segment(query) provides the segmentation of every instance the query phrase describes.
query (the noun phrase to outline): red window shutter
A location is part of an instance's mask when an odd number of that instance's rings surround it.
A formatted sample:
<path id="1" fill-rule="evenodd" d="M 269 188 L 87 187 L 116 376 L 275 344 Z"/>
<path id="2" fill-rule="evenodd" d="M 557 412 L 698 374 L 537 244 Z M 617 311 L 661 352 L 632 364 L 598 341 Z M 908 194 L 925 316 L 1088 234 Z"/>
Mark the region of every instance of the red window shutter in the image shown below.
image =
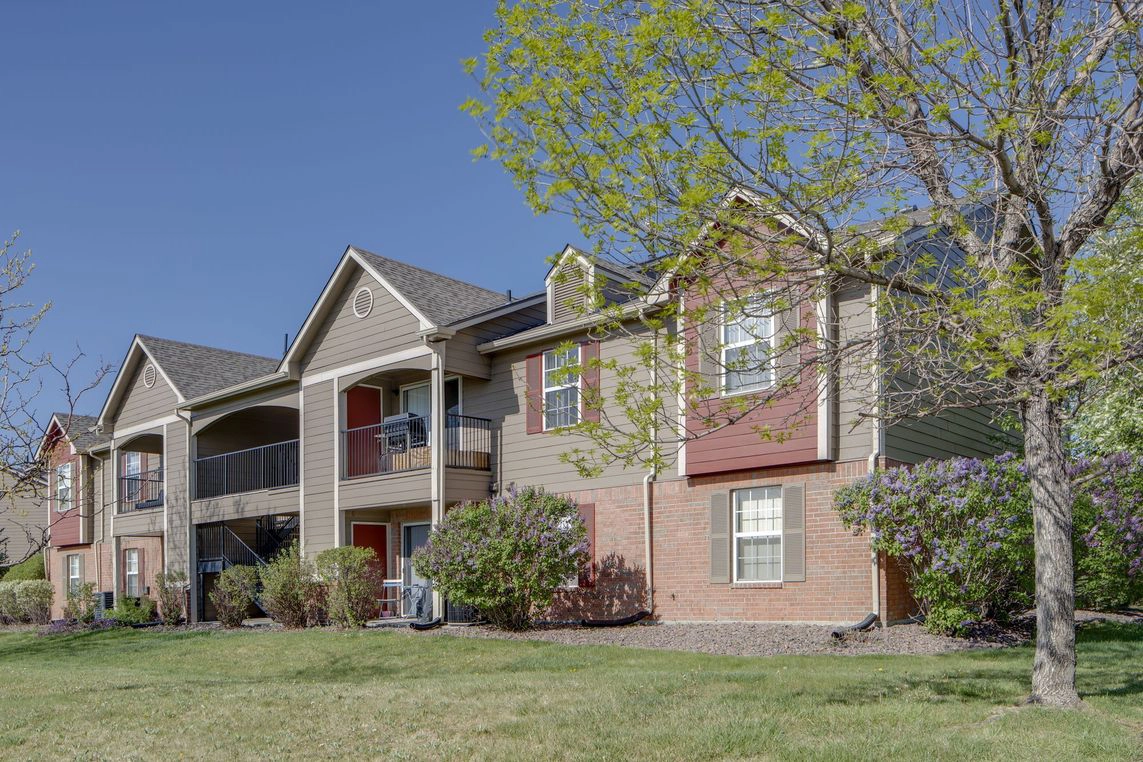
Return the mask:
<path id="1" fill-rule="evenodd" d="M 600 353 L 600 344 L 598 340 L 582 342 L 581 347 L 581 360 L 583 385 L 585 389 L 593 390 L 591 396 L 594 400 L 598 400 L 598 394 L 600 383 L 600 370 L 598 364 Z M 581 397 L 581 411 L 583 420 L 597 423 L 600 419 L 600 411 L 597 405 L 588 406 Z"/>
<path id="2" fill-rule="evenodd" d="M 542 354 L 534 354 L 526 357 L 526 403 L 527 407 L 526 416 L 526 430 L 528 434 L 543 433 L 543 390 L 542 367 Z"/>
<path id="3" fill-rule="evenodd" d="M 589 588 L 595 585 L 595 570 L 594 563 L 596 559 L 595 520 L 595 504 L 579 504 L 578 509 L 579 515 L 586 528 L 589 547 L 590 558 L 589 562 L 581 571 L 579 578 L 579 586 Z"/>

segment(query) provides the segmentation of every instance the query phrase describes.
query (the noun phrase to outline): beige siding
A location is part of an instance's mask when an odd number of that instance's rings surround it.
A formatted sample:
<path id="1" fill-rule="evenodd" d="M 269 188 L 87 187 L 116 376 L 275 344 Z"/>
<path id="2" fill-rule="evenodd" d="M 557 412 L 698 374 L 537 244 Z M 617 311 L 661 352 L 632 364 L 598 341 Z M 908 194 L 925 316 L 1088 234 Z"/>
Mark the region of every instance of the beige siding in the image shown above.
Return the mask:
<path id="1" fill-rule="evenodd" d="M 193 501 L 192 514 L 194 523 L 199 524 L 248 518 L 252 519 L 270 514 L 295 513 L 299 512 L 299 490 L 296 486 L 270 490 L 264 490 Z"/>
<path id="2" fill-rule="evenodd" d="M 430 470 L 426 468 L 421 470 L 359 478 L 341 482 L 338 503 L 341 511 L 365 508 L 398 506 L 413 503 L 428 502 L 431 495 Z"/>
<path id="3" fill-rule="evenodd" d="M 873 452 L 875 423 L 870 417 L 862 418 L 861 413 L 873 413 L 877 390 L 867 357 L 848 356 L 841 367 L 838 388 L 838 413 L 837 432 L 839 461 L 847 461 L 867 458 Z M 858 285 L 841 290 L 837 295 L 838 335 L 840 346 L 845 346 L 847 342 L 868 336 L 872 326 L 872 310 L 868 286 Z"/>
<path id="4" fill-rule="evenodd" d="M 982 409 L 953 410 L 913 421 L 907 421 L 888 426 L 886 433 L 886 456 L 894 460 L 913 463 L 932 458 L 940 459 L 957 456 L 988 457 L 1013 448 L 1010 435 L 992 422 L 989 411 Z"/>
<path id="5" fill-rule="evenodd" d="M 127 391 L 113 420 L 115 429 L 121 429 L 172 415 L 178 402 L 175 392 L 166 382 L 161 373 L 157 373 L 153 387 L 147 388 L 143 382 L 143 370 L 149 362 L 145 357 L 132 372 L 132 378 Z"/>
<path id="6" fill-rule="evenodd" d="M 167 513 L 165 561 L 170 571 L 182 571 L 190 575 L 189 542 L 190 512 L 188 476 L 188 425 L 184 422 L 166 425 L 165 443 L 166 455 L 164 466 L 166 483 L 165 508 Z"/>
<path id="7" fill-rule="evenodd" d="M 330 381 L 304 387 L 304 414 L 302 432 L 304 507 L 302 532 L 307 555 L 334 546 L 334 515 L 333 496 L 335 479 L 334 460 L 334 429 L 337 412 L 334 382 Z"/>
<path id="8" fill-rule="evenodd" d="M 233 413 L 254 407 L 265 406 L 287 407 L 297 409 L 299 405 L 299 385 L 295 382 L 291 382 L 286 385 L 228 400 L 222 403 L 205 408 L 195 410 L 192 415 L 194 429 L 196 433 L 217 421 Z"/>
<path id="9" fill-rule="evenodd" d="M 574 258 L 565 261 L 552 277 L 552 322 L 556 323 L 575 319 L 583 316 L 584 293 L 583 288 L 586 273 L 581 265 Z"/>
<path id="10" fill-rule="evenodd" d="M 378 283 L 362 270 L 351 279 L 333 303 L 330 311 L 323 320 L 302 360 L 303 373 L 310 374 L 398 351 L 422 343 L 417 335 L 420 329 L 419 321 Z M 374 305 L 367 317 L 358 319 L 352 312 L 352 300 L 354 295 L 361 287 L 368 287 L 373 291 Z"/>
<path id="11" fill-rule="evenodd" d="M 491 473 L 471 470 L 449 468 L 446 474 L 446 503 L 452 504 L 470 501 L 474 502 L 488 499 L 490 495 L 490 485 L 493 477 Z"/>
<path id="12" fill-rule="evenodd" d="M 163 534 L 163 518 L 164 512 L 162 508 L 153 509 L 136 511 L 116 515 L 114 523 L 114 535 L 119 537 L 128 536 L 155 535 Z"/>
<path id="13" fill-rule="evenodd" d="M 446 370 L 451 373 L 486 379 L 490 378 L 491 370 L 491 361 L 489 357 L 478 352 L 476 347 L 482 343 L 511 335 L 544 324 L 546 320 L 546 306 L 541 303 L 460 331 L 448 342 L 446 350 Z"/>
<path id="14" fill-rule="evenodd" d="M 527 356 L 558 345 L 561 340 L 554 339 L 546 344 L 502 351 L 494 357 L 492 380 L 485 382 L 473 380 L 465 384 L 465 410 L 468 414 L 493 420 L 494 477 L 502 488 L 513 482 L 517 485 L 541 485 L 552 491 L 599 488 L 633 484 L 642 479 L 643 472 L 637 468 L 625 469 L 619 464 L 609 465 L 599 477 L 581 479 L 573 466 L 560 462 L 560 454 L 573 448 L 585 449 L 590 445 L 583 437 L 550 433 L 528 434 L 526 427 L 527 404 L 526 399 L 525 362 Z M 629 365 L 635 363 L 632 342 L 624 337 L 601 342 L 601 360 L 606 363 L 615 358 L 620 364 Z M 614 398 L 616 378 L 605 369 L 601 373 L 601 394 L 605 400 Z M 586 336 L 576 336 L 573 340 L 582 341 Z"/>

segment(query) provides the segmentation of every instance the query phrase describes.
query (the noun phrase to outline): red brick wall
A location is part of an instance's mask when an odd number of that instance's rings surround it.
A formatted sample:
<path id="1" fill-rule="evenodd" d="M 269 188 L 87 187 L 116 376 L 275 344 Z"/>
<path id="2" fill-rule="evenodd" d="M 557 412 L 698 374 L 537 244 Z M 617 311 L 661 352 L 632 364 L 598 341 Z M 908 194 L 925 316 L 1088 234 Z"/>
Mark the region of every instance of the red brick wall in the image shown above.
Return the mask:
<path id="1" fill-rule="evenodd" d="M 873 608 L 873 581 L 868 537 L 845 530 L 831 504 L 834 490 L 866 472 L 866 461 L 762 469 L 711 476 L 660 481 L 654 485 L 653 532 L 655 615 L 665 621 L 796 621 L 853 622 L 862 619 Z M 740 487 L 803 483 L 806 491 L 806 580 L 802 582 L 733 585 L 710 583 L 709 509 L 711 493 Z M 620 488 L 584 491 L 571 495 L 579 501 L 596 504 L 596 561 L 608 559 L 617 571 L 609 583 L 604 573 L 594 589 L 563 592 L 551 614 L 561 619 L 577 616 L 623 616 L 644 607 L 644 531 L 641 484 Z M 883 603 L 891 614 L 902 609 L 903 577 L 882 565 Z"/>
<path id="2" fill-rule="evenodd" d="M 49 548 L 47 552 L 47 578 L 53 583 L 54 593 L 52 612 L 52 619 L 62 618 L 67 598 L 67 580 L 66 559 L 68 555 L 79 554 L 83 556 L 83 581 L 95 584 L 96 592 L 119 590 L 123 586 L 114 580 L 112 543 L 109 539 L 106 543 Z M 157 598 L 155 587 L 155 575 L 162 570 L 163 558 L 163 537 L 123 537 L 121 541 L 121 551 L 130 548 L 143 548 L 144 555 L 143 586 L 152 588 L 150 598 Z"/>

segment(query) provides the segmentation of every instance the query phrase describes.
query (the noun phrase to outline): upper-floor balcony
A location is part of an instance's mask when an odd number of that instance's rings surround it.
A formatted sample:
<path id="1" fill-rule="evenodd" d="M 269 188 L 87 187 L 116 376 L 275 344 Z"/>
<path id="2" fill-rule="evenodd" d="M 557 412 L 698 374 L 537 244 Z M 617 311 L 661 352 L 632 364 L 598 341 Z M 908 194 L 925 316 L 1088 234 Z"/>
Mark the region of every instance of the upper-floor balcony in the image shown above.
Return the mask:
<path id="1" fill-rule="evenodd" d="M 118 449 L 118 515 L 163 508 L 165 501 L 165 474 L 163 458 L 164 444 L 162 434 L 149 433 L 139 436 Z"/>
<path id="2" fill-rule="evenodd" d="M 341 478 L 346 479 L 432 468 L 431 417 L 421 415 L 403 413 L 388 417 L 379 424 L 343 429 L 340 434 Z M 487 471 L 491 469 L 491 421 L 487 419 L 450 413 L 445 416 L 446 427 L 444 439 L 446 467 Z"/>
<path id="3" fill-rule="evenodd" d="M 262 490 L 296 486 L 299 479 L 299 440 L 295 439 L 196 459 L 194 463 L 194 499 L 198 500 Z"/>

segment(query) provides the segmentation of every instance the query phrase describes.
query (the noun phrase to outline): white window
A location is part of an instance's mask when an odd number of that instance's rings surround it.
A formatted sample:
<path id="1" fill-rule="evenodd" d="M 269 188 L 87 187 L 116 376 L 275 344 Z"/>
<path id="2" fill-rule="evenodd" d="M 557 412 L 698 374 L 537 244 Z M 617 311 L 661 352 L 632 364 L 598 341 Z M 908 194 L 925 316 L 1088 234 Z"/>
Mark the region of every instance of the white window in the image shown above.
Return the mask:
<path id="1" fill-rule="evenodd" d="M 723 395 L 760 390 L 773 385 L 773 340 L 774 332 L 773 317 L 762 296 L 757 295 L 747 299 L 740 305 L 723 304 L 722 313 L 720 360 Z"/>
<path id="2" fill-rule="evenodd" d="M 126 588 L 125 593 L 127 597 L 140 597 L 139 549 L 128 549 L 124 551 L 124 556 Z"/>
<path id="3" fill-rule="evenodd" d="M 62 512 L 69 510 L 73 507 L 73 488 L 72 467 L 72 463 L 66 463 L 56 467 L 56 507 L 57 511 Z"/>
<path id="4" fill-rule="evenodd" d="M 734 522 L 735 582 L 776 582 L 782 580 L 782 489 L 778 486 L 737 490 L 733 492 Z"/>
<path id="5" fill-rule="evenodd" d="M 67 558 L 68 582 L 68 589 L 69 593 L 74 594 L 78 592 L 83 583 L 81 556 L 78 554 L 69 554 Z"/>
<path id="6" fill-rule="evenodd" d="M 579 402 L 580 391 L 578 374 L 567 371 L 568 367 L 576 367 L 580 364 L 579 346 L 568 349 L 554 349 L 543 353 L 543 394 L 544 430 L 577 425 L 580 419 Z"/>

